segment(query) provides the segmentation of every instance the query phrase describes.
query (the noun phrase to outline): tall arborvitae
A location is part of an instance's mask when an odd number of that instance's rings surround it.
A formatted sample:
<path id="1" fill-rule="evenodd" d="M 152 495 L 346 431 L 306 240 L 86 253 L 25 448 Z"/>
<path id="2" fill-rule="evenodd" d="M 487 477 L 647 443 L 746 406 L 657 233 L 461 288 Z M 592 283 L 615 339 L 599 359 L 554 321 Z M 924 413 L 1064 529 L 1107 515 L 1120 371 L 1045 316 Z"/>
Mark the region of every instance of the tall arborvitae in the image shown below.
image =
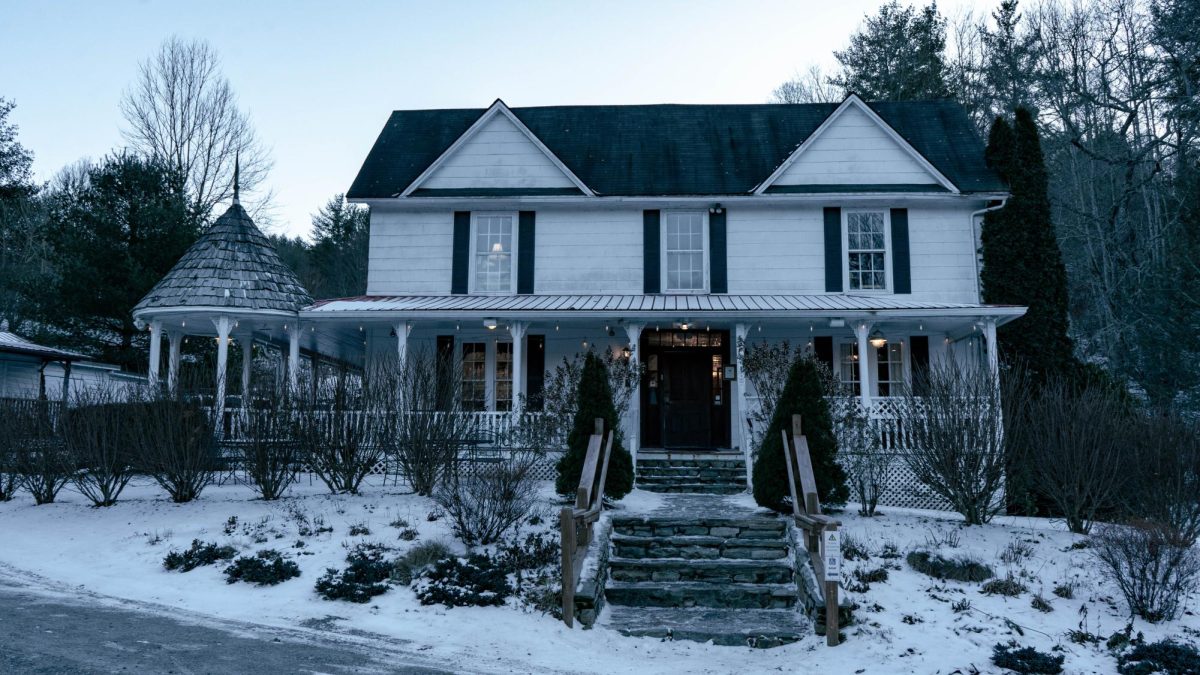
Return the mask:
<path id="1" fill-rule="evenodd" d="M 605 432 L 612 430 L 615 435 L 605 486 L 605 495 L 614 499 L 620 499 L 632 490 L 634 478 L 632 456 L 623 446 L 623 435 L 621 431 L 606 367 L 603 361 L 590 351 L 585 358 L 579 382 L 578 407 L 567 441 L 568 449 L 557 465 L 556 491 L 560 494 L 573 496 L 578 488 L 588 445 L 589 438 L 594 432 L 596 418 L 603 418 Z M 601 472 L 598 467 L 596 478 L 597 483 Z"/>
<path id="2" fill-rule="evenodd" d="M 1030 308 L 1024 317 L 1002 327 L 999 332 L 1000 353 L 1007 361 L 1023 363 L 1038 380 L 1055 373 L 1071 374 L 1077 366 L 1068 332 L 1068 302 L 1066 272 L 1053 225 L 1047 187 L 1047 175 L 1035 121 L 1029 110 L 1019 107 L 1012 127 L 1002 118 L 997 118 L 991 130 L 986 156 L 989 164 L 1010 186 L 1011 196 L 1003 209 L 986 214 L 981 234 L 983 265 L 981 276 L 984 303 L 1022 305 Z"/>
<path id="3" fill-rule="evenodd" d="M 789 511 L 783 499 L 790 496 L 781 432 L 792 428 L 793 415 L 801 415 L 803 432 L 807 440 L 821 504 L 844 504 L 849 494 L 844 471 L 836 460 L 837 444 L 823 384 L 815 360 L 802 356 L 793 363 L 753 467 L 753 491 L 756 502 L 762 506 L 781 511 Z"/>

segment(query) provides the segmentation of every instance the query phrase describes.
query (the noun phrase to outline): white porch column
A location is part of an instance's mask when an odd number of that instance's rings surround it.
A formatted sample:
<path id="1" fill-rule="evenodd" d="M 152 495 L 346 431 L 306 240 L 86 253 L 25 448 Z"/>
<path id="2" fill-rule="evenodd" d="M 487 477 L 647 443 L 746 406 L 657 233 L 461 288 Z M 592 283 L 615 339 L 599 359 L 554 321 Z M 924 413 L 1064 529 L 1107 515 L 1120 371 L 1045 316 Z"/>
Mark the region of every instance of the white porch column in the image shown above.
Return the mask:
<path id="1" fill-rule="evenodd" d="M 513 321 L 508 326 L 512 341 L 512 392 L 513 410 L 517 410 L 518 402 L 522 402 L 526 391 L 525 341 L 529 325 L 527 322 Z"/>
<path id="2" fill-rule="evenodd" d="M 640 424 L 641 388 L 639 379 L 639 385 L 632 396 L 627 413 L 625 438 L 636 468 L 637 457 L 640 447 Z M 629 366 L 640 373 L 640 336 L 644 328 L 644 324 L 637 323 L 625 324 L 625 326 L 630 352 Z"/>
<path id="3" fill-rule="evenodd" d="M 214 410 L 218 436 L 223 432 L 225 403 L 226 381 L 229 340 L 232 324 L 229 318 L 224 316 L 213 320 L 217 330 L 218 345 L 216 375 L 216 392 L 214 404 Z"/>
<path id="4" fill-rule="evenodd" d="M 287 361 L 287 374 L 288 388 L 293 396 L 298 395 L 298 378 L 300 366 L 300 345 L 299 340 L 300 332 L 298 324 L 289 334 L 289 347 Z"/>
<path id="5" fill-rule="evenodd" d="M 999 357 L 997 339 L 996 321 L 993 319 L 982 322 L 981 326 L 983 330 L 986 344 L 986 354 L 989 371 L 994 379 L 998 380 L 999 374 Z"/>
<path id="6" fill-rule="evenodd" d="M 854 326 L 857 341 L 859 378 L 860 384 L 860 394 L 864 412 L 869 411 L 871 403 L 870 386 L 869 345 L 868 339 L 872 324 L 867 322 L 860 322 Z"/>
<path id="7" fill-rule="evenodd" d="M 242 362 L 241 383 L 242 403 L 243 407 L 246 407 L 250 390 L 251 382 L 253 351 L 253 333 L 247 333 L 240 338 L 242 343 Z"/>
<path id="8" fill-rule="evenodd" d="M 408 340 L 413 326 L 412 321 L 404 320 L 396 323 L 394 330 L 397 341 L 397 364 L 398 370 L 402 372 L 406 365 Z"/>
<path id="9" fill-rule="evenodd" d="M 168 332 L 169 351 L 168 358 L 168 388 L 171 394 L 177 393 L 181 358 L 181 346 L 183 335 L 182 331 L 173 330 Z"/>
<path id="10" fill-rule="evenodd" d="M 751 437 L 747 425 L 747 402 L 744 367 L 745 344 L 750 328 L 749 324 L 739 323 L 734 326 L 734 341 L 736 365 L 736 416 L 734 420 L 737 431 L 738 442 L 745 458 L 747 485 L 751 485 L 752 459 Z"/>
<path id="11" fill-rule="evenodd" d="M 149 362 L 148 373 L 148 381 L 151 386 L 157 386 L 159 382 L 159 377 L 161 357 L 161 352 L 162 324 L 161 320 L 151 320 L 150 325 Z"/>

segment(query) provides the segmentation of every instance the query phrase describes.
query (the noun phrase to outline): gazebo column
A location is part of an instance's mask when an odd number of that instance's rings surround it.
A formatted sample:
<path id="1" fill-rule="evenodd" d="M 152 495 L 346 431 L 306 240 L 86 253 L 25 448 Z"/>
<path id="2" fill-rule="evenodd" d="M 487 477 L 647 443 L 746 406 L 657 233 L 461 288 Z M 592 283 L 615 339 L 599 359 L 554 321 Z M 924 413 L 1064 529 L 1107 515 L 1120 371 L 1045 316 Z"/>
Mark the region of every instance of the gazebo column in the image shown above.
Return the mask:
<path id="1" fill-rule="evenodd" d="M 169 353 L 168 354 L 168 388 L 172 396 L 178 392 L 179 373 L 181 358 L 181 346 L 183 335 L 181 331 L 173 330 L 168 332 Z"/>
<path id="2" fill-rule="evenodd" d="M 861 401 L 864 413 L 868 413 L 871 407 L 870 384 L 869 349 L 868 339 L 872 324 L 864 321 L 855 325 L 854 329 L 857 342 L 859 380 Z"/>
<path id="3" fill-rule="evenodd" d="M 521 321 L 514 321 L 509 323 L 508 327 L 512 340 L 512 393 L 513 411 L 517 409 L 518 402 L 522 402 L 526 391 L 525 341 L 529 324 Z"/>
<path id="4" fill-rule="evenodd" d="M 734 328 L 734 343 L 736 363 L 736 384 L 737 414 L 735 420 L 740 447 L 745 458 L 747 485 L 751 483 L 752 458 L 751 437 L 747 428 L 747 402 L 744 365 L 745 345 L 750 326 L 745 323 L 737 323 Z"/>
<path id="5" fill-rule="evenodd" d="M 253 356 L 253 333 L 246 333 L 240 338 L 242 350 L 242 361 L 241 384 L 242 406 L 245 407 L 248 402 L 247 400 L 250 392 Z"/>
<path id="6" fill-rule="evenodd" d="M 159 383 L 159 377 L 161 356 L 162 320 L 151 320 L 150 325 L 149 362 L 148 371 L 148 381 L 151 386 L 157 386 Z"/>
<path id="7" fill-rule="evenodd" d="M 625 437 L 636 467 L 637 456 L 640 450 L 640 427 L 641 395 L 640 376 L 639 384 L 630 401 L 627 416 Z M 636 323 L 625 324 L 625 328 L 630 351 L 629 364 L 630 368 L 640 373 L 640 336 L 644 328 L 644 324 Z"/>
<path id="8" fill-rule="evenodd" d="M 299 385 L 300 351 L 299 335 L 300 331 L 298 325 L 289 334 L 289 346 L 287 360 L 287 376 L 288 388 L 293 395 L 297 395 Z"/>
<path id="9" fill-rule="evenodd" d="M 217 415 L 218 435 L 223 429 L 223 425 L 225 405 L 226 381 L 229 339 L 232 326 L 232 321 L 227 317 L 223 316 L 213 321 L 217 329 L 218 344 L 216 374 L 216 393 L 214 405 L 214 411 Z"/>

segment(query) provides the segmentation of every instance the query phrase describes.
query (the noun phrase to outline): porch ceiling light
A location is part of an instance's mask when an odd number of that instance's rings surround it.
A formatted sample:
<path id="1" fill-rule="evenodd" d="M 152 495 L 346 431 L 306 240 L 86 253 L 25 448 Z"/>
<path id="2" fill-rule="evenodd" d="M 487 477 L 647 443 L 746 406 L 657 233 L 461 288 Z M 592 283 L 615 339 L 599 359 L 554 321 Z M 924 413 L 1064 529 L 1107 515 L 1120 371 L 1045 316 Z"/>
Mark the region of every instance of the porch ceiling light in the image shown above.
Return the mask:
<path id="1" fill-rule="evenodd" d="M 686 320 L 682 322 L 681 323 L 681 330 L 686 331 L 689 329 L 689 325 L 687 321 Z"/>
<path id="2" fill-rule="evenodd" d="M 491 330 L 495 330 L 498 324 L 496 319 L 490 318 L 484 318 L 483 321 L 483 325 L 486 329 Z"/>
<path id="3" fill-rule="evenodd" d="M 878 348 L 884 347 L 887 343 L 886 337 L 876 328 L 871 333 L 868 338 L 868 341 L 873 347 Z"/>

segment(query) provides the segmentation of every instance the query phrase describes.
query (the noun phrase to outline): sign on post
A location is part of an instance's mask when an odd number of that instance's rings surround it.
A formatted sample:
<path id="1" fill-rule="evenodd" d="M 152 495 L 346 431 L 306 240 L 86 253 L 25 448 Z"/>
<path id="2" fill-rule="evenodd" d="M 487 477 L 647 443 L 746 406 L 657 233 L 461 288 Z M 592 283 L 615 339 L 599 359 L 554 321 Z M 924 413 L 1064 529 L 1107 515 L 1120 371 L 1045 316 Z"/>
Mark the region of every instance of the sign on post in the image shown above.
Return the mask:
<path id="1" fill-rule="evenodd" d="M 836 530 L 825 530 L 823 533 L 823 554 L 825 578 L 826 581 L 840 581 L 840 573 L 842 557 L 840 549 L 840 531 Z"/>

